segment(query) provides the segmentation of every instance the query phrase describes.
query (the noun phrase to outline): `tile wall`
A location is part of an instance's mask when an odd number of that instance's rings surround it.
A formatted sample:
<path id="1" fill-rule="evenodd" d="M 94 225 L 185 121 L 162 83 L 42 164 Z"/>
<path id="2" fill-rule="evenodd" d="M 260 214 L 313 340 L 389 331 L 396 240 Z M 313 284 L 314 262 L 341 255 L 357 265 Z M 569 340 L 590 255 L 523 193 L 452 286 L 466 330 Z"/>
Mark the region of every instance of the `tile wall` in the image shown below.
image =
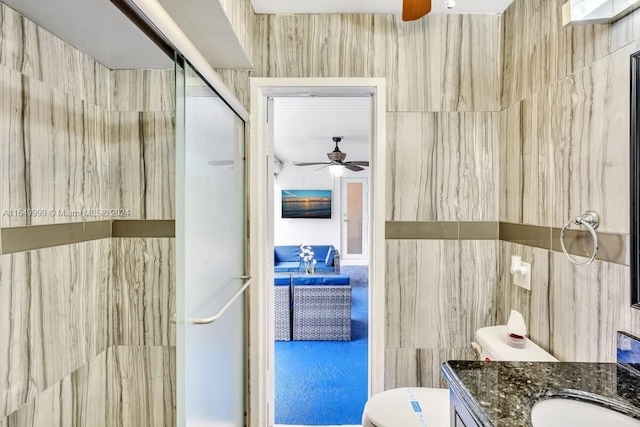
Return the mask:
<path id="1" fill-rule="evenodd" d="M 398 15 L 256 15 L 254 42 L 254 77 L 387 77 L 387 199 L 386 218 L 389 226 L 396 222 L 452 221 L 456 230 L 461 221 L 497 222 L 498 218 L 498 166 L 500 91 L 500 47 L 501 25 L 500 16 L 462 15 L 433 15 L 415 22 L 403 22 Z M 437 386 L 442 384 L 438 365 L 453 356 L 473 358 L 470 343 L 476 328 L 492 324 L 495 317 L 494 295 L 496 288 L 498 240 L 462 240 L 458 241 L 406 239 L 387 234 L 387 257 L 386 304 L 387 308 L 385 388 L 407 385 Z"/>
<path id="2" fill-rule="evenodd" d="M 111 238 L 112 219 L 174 219 L 173 70 L 111 71 L 5 6 L 0 3 L 0 147 L 0 173 L 4 184 L 0 188 L 0 236 L 0 318 L 0 426 L 106 426 L 175 425 L 175 332 L 168 319 L 175 310 L 174 241 L 167 238 Z M 104 208 L 122 208 L 123 214 L 103 217 L 73 211 Z M 42 210 L 43 214 L 19 215 L 14 209 Z"/>
<path id="3" fill-rule="evenodd" d="M 505 322 L 511 308 L 522 311 L 530 326 L 531 337 L 561 360 L 615 362 L 615 331 L 622 330 L 640 335 L 640 311 L 631 308 L 628 260 L 614 254 L 621 246 L 625 251 L 629 230 L 629 55 L 640 50 L 640 10 L 610 25 L 596 25 L 561 28 L 561 0 L 516 0 L 503 15 L 502 27 L 504 44 L 500 125 L 500 220 L 505 226 L 501 228 L 499 285 L 497 295 L 497 321 Z M 524 229 L 520 224 L 559 228 L 568 220 L 588 209 L 595 209 L 603 216 L 599 231 L 609 233 L 601 250 L 609 261 L 597 261 L 589 266 L 573 266 L 559 250 L 559 232 L 552 233 L 550 244 L 523 245 L 517 234 Z M 532 292 L 514 287 L 508 270 L 512 253 L 532 262 Z"/>

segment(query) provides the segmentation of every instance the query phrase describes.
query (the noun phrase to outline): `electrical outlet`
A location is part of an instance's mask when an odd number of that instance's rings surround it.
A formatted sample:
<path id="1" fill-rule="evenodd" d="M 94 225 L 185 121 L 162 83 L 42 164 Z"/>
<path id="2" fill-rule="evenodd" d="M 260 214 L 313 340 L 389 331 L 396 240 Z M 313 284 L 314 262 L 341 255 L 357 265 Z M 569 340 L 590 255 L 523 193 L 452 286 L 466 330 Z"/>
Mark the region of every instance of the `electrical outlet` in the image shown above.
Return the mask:
<path id="1" fill-rule="evenodd" d="M 527 290 L 531 290 L 531 263 L 521 262 L 523 269 L 527 272 L 523 273 L 514 273 L 514 284 Z"/>

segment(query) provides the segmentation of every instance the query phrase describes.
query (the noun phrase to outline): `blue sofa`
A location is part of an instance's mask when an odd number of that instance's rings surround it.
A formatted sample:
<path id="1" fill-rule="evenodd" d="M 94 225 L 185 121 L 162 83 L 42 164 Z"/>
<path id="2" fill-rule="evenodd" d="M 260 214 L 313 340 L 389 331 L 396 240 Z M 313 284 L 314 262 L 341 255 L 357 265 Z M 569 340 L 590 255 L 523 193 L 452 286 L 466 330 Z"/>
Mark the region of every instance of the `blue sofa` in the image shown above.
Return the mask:
<path id="1" fill-rule="evenodd" d="M 300 258 L 300 246 L 292 246 L 287 245 L 283 246 L 274 246 L 274 273 L 289 273 L 300 272 L 304 270 L 304 264 Z M 314 256 L 317 262 L 315 266 L 315 272 L 319 274 L 327 273 L 340 274 L 340 258 L 339 251 L 332 245 L 311 245 L 315 255 Z"/>

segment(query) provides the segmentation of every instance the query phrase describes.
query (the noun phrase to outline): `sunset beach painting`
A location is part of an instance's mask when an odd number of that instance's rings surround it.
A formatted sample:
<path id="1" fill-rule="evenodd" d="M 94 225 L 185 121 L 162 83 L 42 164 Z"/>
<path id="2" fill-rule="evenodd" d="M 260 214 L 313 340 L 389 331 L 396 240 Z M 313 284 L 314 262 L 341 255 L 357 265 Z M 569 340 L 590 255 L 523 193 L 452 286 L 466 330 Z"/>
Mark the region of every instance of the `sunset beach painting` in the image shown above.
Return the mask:
<path id="1" fill-rule="evenodd" d="M 331 190 L 282 190 L 282 218 L 310 218 L 331 219 Z"/>

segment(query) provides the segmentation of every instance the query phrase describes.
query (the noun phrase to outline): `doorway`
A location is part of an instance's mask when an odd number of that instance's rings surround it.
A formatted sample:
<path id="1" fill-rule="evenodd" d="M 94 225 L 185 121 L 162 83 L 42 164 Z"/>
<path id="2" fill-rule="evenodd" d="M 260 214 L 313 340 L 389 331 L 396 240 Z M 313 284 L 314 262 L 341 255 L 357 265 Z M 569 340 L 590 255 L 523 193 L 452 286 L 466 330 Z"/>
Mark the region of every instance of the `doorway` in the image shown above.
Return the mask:
<path id="1" fill-rule="evenodd" d="M 371 100 L 372 122 L 370 149 L 370 196 L 366 207 L 369 213 L 368 230 L 369 239 L 366 243 L 369 267 L 368 313 L 369 311 L 367 357 L 368 361 L 367 388 L 369 396 L 383 390 L 384 368 L 384 284 L 385 262 L 384 232 L 385 192 L 384 185 L 385 153 L 385 90 L 384 79 L 335 78 L 309 79 L 291 79 L 261 78 L 251 80 L 251 144 L 249 161 L 250 165 L 250 259 L 252 276 L 257 279 L 257 286 L 251 287 L 250 300 L 250 396 L 250 426 L 274 426 L 274 292 L 274 237 L 273 233 L 274 205 L 274 144 L 272 129 L 273 121 L 269 121 L 268 99 L 275 97 L 310 96 L 369 96 Z M 341 218 L 342 212 L 336 212 L 336 217 Z M 336 186 L 342 187 L 339 180 Z"/>
<path id="2" fill-rule="evenodd" d="M 341 217 L 342 221 L 341 232 L 341 245 L 344 263 L 346 265 L 366 265 L 368 260 L 368 178 L 359 178 L 343 177 L 341 180 L 341 192 L 342 200 L 341 207 L 342 213 Z"/>

